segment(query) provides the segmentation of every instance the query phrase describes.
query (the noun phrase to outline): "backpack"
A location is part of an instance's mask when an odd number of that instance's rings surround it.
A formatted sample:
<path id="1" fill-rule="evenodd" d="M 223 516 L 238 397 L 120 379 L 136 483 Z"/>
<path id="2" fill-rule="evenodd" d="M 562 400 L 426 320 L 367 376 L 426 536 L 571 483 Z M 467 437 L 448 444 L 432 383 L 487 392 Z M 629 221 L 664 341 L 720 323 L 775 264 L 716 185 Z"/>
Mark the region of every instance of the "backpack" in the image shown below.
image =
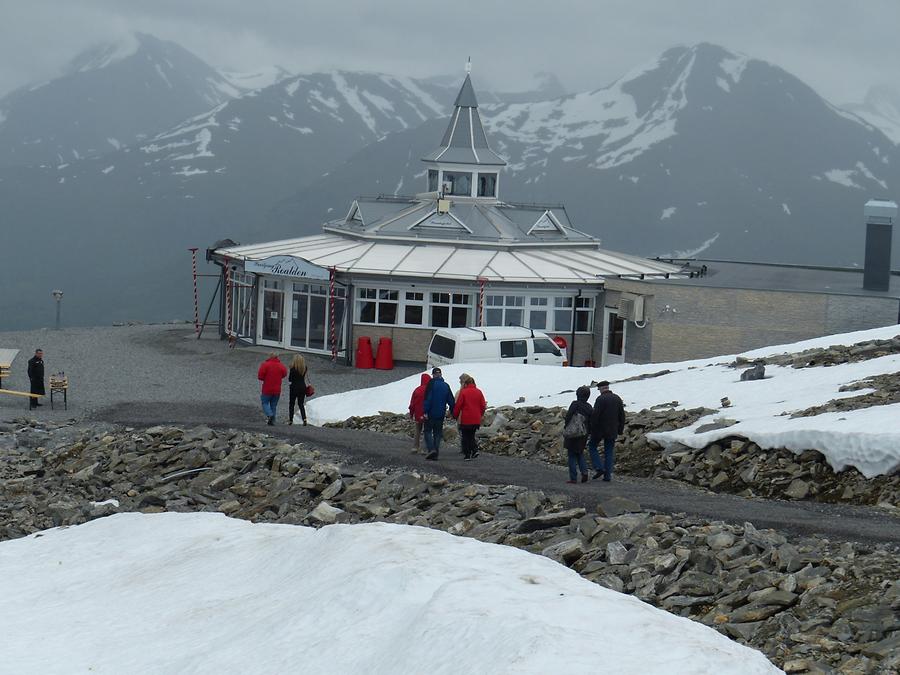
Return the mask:
<path id="1" fill-rule="evenodd" d="M 584 415 L 576 411 L 572 416 L 569 422 L 565 426 L 563 430 L 563 437 L 567 439 L 581 437 L 586 437 L 588 434 L 587 426 Z"/>

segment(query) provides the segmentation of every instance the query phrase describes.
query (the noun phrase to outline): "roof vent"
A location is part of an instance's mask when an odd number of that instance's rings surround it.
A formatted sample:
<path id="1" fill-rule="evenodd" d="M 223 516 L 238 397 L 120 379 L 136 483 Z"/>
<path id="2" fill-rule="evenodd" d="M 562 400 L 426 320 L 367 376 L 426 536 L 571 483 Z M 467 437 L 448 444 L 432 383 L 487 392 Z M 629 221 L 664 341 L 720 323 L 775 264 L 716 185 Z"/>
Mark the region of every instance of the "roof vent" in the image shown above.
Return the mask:
<path id="1" fill-rule="evenodd" d="M 888 291 L 890 286 L 890 273 L 892 241 L 892 225 L 897 218 L 898 208 L 896 202 L 885 200 L 869 200 L 864 207 L 864 214 L 866 221 L 866 235 L 863 289 L 873 291 Z"/>
<path id="2" fill-rule="evenodd" d="M 442 214 L 448 213 L 450 209 L 451 204 L 450 200 L 444 199 L 437 199 L 437 213 Z"/>

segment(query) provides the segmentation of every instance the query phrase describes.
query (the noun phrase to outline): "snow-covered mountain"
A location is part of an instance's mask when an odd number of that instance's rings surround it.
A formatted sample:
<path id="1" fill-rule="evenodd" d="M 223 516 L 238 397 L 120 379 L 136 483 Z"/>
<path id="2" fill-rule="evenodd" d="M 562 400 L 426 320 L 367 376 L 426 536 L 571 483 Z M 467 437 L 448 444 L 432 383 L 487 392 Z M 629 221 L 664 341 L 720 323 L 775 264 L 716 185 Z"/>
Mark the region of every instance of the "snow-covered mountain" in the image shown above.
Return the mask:
<path id="1" fill-rule="evenodd" d="M 144 139 L 98 156 L 34 166 L 10 166 L 11 150 L 45 151 L 47 145 L 25 143 L 37 130 L 10 140 L 10 118 L 0 125 L 0 192 L 7 245 L 25 251 L 37 241 L 52 264 L 37 269 L 27 260 L 5 262 L 9 292 L 0 297 L 0 329 L 51 323 L 45 289 L 64 287 L 72 322 L 86 324 L 135 319 L 158 320 L 191 315 L 184 249 L 228 237 L 242 242 L 271 240 L 316 232 L 324 221 L 343 214 L 356 194 L 414 193 L 425 189 L 422 157 L 440 142 L 460 83 L 418 80 L 381 74 L 337 72 L 293 76 L 231 98 L 237 88 L 214 78 L 207 93 L 211 101 Z M 858 116 L 835 108 L 795 77 L 773 65 L 703 44 L 666 51 L 658 60 L 599 90 L 523 103 L 476 88 L 481 100 L 503 101 L 481 105 L 490 141 L 510 162 L 500 182 L 501 197 L 509 200 L 565 203 L 577 226 L 602 238 L 608 248 L 648 255 L 693 254 L 735 259 L 853 265 L 863 260 L 862 204 L 871 196 L 895 196 L 900 186 L 900 147 Z M 112 78 L 99 89 L 113 89 L 120 70 L 158 42 L 143 38 L 137 52 L 85 58 L 65 86 L 86 82 L 86 93 L 69 96 L 81 102 L 104 76 Z M 141 70 L 165 93 L 170 91 L 154 65 Z M 125 118 L 100 107 L 97 119 Z M 112 133 L 98 127 L 94 136 L 103 140 Z M 152 279 L 156 292 L 146 293 L 146 279 Z M 95 119 L 85 111 L 77 119 Z"/>
<path id="2" fill-rule="evenodd" d="M 890 85 L 879 85 L 869 89 L 863 104 L 848 104 L 843 107 L 856 114 L 881 131 L 896 144 L 900 145 L 900 89 Z"/>
<path id="3" fill-rule="evenodd" d="M 648 255 L 690 255 L 704 251 L 707 256 L 751 260 L 853 265 L 863 260 L 862 205 L 869 197 L 894 194 L 900 187 L 900 150 L 880 131 L 828 103 L 805 84 L 779 67 L 707 44 L 670 49 L 656 61 L 630 73 L 606 88 L 541 102 L 481 106 L 491 144 L 510 162 L 501 181 L 501 197 L 511 200 L 566 203 L 577 227 L 603 238 L 607 247 Z M 290 217 L 298 228 L 346 209 L 351 191 L 367 194 L 423 190 L 423 168 L 417 159 L 438 145 L 445 120 L 392 136 L 368 148 L 273 211 L 273 222 Z"/>
<path id="4" fill-rule="evenodd" d="M 201 60 L 178 45 L 144 34 L 135 34 L 120 42 L 93 47 L 75 57 L 60 76 L 50 81 L 19 88 L 0 99 L 0 166 L 47 164 L 53 166 L 113 151 L 160 131 L 238 95 L 241 91 Z"/>

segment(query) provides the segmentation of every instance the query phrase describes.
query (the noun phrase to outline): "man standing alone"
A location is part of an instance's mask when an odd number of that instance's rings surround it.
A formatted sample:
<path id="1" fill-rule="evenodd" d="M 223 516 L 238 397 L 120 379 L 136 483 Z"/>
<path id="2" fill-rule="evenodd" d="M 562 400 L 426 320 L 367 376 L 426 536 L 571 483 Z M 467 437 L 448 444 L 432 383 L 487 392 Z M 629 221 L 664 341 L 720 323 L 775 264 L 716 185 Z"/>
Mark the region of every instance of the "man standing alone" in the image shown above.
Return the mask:
<path id="1" fill-rule="evenodd" d="M 45 396 L 43 351 L 37 348 L 34 355 L 28 362 L 27 372 L 30 382 L 30 393 Z M 30 410 L 42 406 L 35 397 L 30 397 L 29 402 Z"/>
<path id="2" fill-rule="evenodd" d="M 287 375 L 287 369 L 280 361 L 276 353 L 272 352 L 267 360 L 262 363 L 258 371 L 258 378 L 262 383 L 261 394 L 260 398 L 263 410 L 267 418 L 267 425 L 273 425 L 276 414 L 276 410 L 282 387 L 282 382 Z"/>
<path id="3" fill-rule="evenodd" d="M 624 432 L 625 422 L 624 405 L 622 399 L 617 395 L 610 391 L 609 382 L 604 380 L 598 383 L 600 394 L 595 401 L 591 418 L 591 433 L 590 446 L 592 462 L 596 471 L 594 478 L 598 478 L 601 473 L 601 468 L 597 466 L 599 457 L 597 451 L 598 442 L 602 439 L 604 447 L 604 460 L 602 466 L 603 480 L 607 482 L 611 481 L 614 461 L 614 449 L 616 438 Z"/>
<path id="4" fill-rule="evenodd" d="M 425 420 L 424 425 L 424 435 L 427 451 L 425 459 L 430 460 L 437 460 L 443 432 L 443 424 L 448 408 L 452 410 L 454 406 L 454 397 L 449 385 L 443 380 L 440 368 L 433 368 L 431 381 L 427 384 L 425 396 L 424 407 Z"/>

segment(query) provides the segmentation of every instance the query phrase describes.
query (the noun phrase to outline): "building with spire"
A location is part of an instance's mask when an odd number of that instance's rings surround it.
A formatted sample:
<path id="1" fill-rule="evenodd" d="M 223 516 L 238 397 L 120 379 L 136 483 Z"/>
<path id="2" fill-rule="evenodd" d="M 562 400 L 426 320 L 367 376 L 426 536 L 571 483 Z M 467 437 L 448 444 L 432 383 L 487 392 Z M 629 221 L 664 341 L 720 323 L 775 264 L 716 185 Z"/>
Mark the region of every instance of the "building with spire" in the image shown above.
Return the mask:
<path id="1" fill-rule="evenodd" d="M 574 228 L 563 205 L 516 204 L 501 199 L 501 174 L 506 162 L 491 147 L 482 123 L 474 87 L 468 72 L 454 103 L 454 109 L 439 145 L 421 159 L 427 168 L 424 191 L 413 196 L 356 197 L 344 218 L 325 223 L 321 234 L 259 244 L 219 246 L 209 250 L 206 257 L 222 267 L 224 293 L 220 329 L 221 335 L 254 344 L 352 357 L 357 337 L 391 337 L 396 360 L 424 361 L 433 330 L 444 327 L 517 325 L 545 332 L 565 343 L 570 363 L 610 363 L 623 360 L 627 320 L 641 321 L 639 302 L 616 296 L 616 307 L 606 308 L 604 283 L 609 279 L 646 279 L 680 274 L 677 266 L 602 249 L 598 239 Z"/>

